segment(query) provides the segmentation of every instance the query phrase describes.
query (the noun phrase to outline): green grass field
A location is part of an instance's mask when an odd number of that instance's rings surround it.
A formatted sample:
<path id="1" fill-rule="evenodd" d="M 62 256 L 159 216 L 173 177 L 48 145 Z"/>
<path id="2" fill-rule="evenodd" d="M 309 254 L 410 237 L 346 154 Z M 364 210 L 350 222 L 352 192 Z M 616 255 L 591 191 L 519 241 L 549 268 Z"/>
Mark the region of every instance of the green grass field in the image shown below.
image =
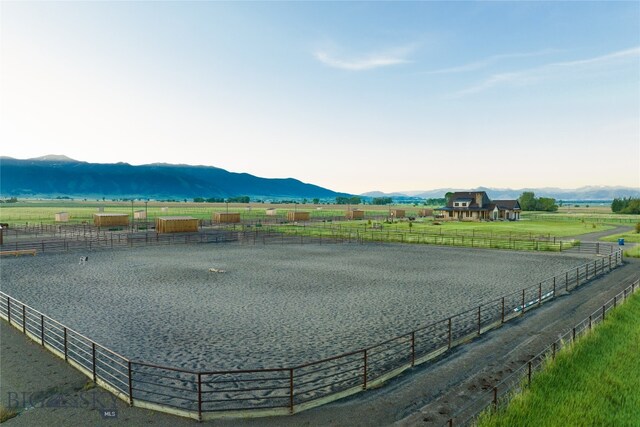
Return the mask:
<path id="1" fill-rule="evenodd" d="M 559 353 L 554 361 L 533 378 L 531 387 L 514 397 L 507 407 L 497 412 L 484 412 L 480 418 L 477 426 L 630 426 L 640 426 L 640 370 L 639 366 L 640 338 L 640 295 L 636 294 L 625 304 L 612 312 L 604 323 L 567 350 Z"/>
<path id="2" fill-rule="evenodd" d="M 11 225 L 38 224 L 53 224 L 55 213 L 64 211 L 69 213 L 72 223 L 92 222 L 93 215 L 100 207 L 106 212 L 131 214 L 132 210 L 147 210 L 149 220 L 165 215 L 188 215 L 200 219 L 209 220 L 214 212 L 240 212 L 243 221 L 264 221 L 277 219 L 285 220 L 287 210 L 309 211 L 313 220 L 335 217 L 344 217 L 347 209 L 355 207 L 346 205 L 280 204 L 263 204 L 259 203 L 241 204 L 174 202 L 149 202 L 145 208 L 145 202 L 135 201 L 133 205 L 129 202 L 50 200 L 29 200 L 16 203 L 0 205 L 0 222 L 5 222 Z M 606 230 L 613 227 L 604 219 L 619 218 L 602 208 L 602 214 L 589 210 L 587 214 L 593 217 L 591 221 L 583 217 L 579 218 L 573 213 L 541 214 L 537 213 L 523 213 L 521 221 L 472 222 L 440 221 L 440 225 L 435 225 L 431 218 L 419 218 L 410 225 L 408 221 L 395 221 L 390 224 L 377 222 L 387 231 L 475 235 L 475 233 L 534 238 L 545 237 L 565 237 Z M 367 218 L 375 216 L 386 217 L 390 211 L 391 206 L 358 205 L 357 208 L 364 210 Z M 361 230 L 371 226 L 367 220 L 362 221 L 339 221 L 340 227 L 350 227 Z M 405 210 L 407 216 L 418 217 L 418 211 L 425 206 L 409 206 L 403 205 L 398 207 Z M 276 217 L 266 215 L 266 208 L 276 208 Z M 580 208 L 574 208 L 572 212 L 580 212 Z"/>

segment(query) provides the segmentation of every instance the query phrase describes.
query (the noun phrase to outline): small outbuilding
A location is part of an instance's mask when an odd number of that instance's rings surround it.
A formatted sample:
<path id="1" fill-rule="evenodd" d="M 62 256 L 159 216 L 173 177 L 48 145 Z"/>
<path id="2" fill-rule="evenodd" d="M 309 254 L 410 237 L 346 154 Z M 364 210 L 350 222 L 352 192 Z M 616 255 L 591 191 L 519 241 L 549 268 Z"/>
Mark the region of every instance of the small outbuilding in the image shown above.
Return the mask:
<path id="1" fill-rule="evenodd" d="M 350 210 L 346 212 L 346 217 L 351 220 L 357 220 L 364 219 L 364 211 L 362 210 Z"/>
<path id="2" fill-rule="evenodd" d="M 401 209 L 391 209 L 390 213 L 392 217 L 397 218 L 404 218 L 405 216 L 405 210 Z"/>
<path id="3" fill-rule="evenodd" d="M 139 210 L 134 212 L 134 219 L 146 219 L 147 217 L 146 211 L 144 210 Z"/>
<path id="4" fill-rule="evenodd" d="M 240 213 L 229 213 L 215 212 L 212 219 L 214 223 L 238 223 L 241 221 L 241 217 Z"/>
<path id="5" fill-rule="evenodd" d="M 276 214 L 276 209 L 274 208 L 269 208 L 265 210 L 266 215 L 271 216 L 275 216 Z"/>
<path id="6" fill-rule="evenodd" d="M 310 217 L 310 216 L 309 212 L 299 211 L 290 211 L 288 212 L 287 213 L 287 220 L 290 221 L 308 221 Z"/>
<path id="7" fill-rule="evenodd" d="M 55 214 L 55 222 L 68 222 L 70 217 L 68 212 L 60 212 Z"/>
<path id="8" fill-rule="evenodd" d="M 165 216 L 165 217 L 156 217 L 156 233 L 170 233 L 193 232 L 197 232 L 199 225 L 199 219 L 188 216 Z"/>
<path id="9" fill-rule="evenodd" d="M 433 209 L 422 209 L 420 210 L 419 211 L 418 216 L 423 217 L 429 217 L 433 216 Z"/>
<path id="10" fill-rule="evenodd" d="M 93 213 L 94 226 L 101 227 L 125 226 L 129 226 L 129 215 L 122 213 Z"/>

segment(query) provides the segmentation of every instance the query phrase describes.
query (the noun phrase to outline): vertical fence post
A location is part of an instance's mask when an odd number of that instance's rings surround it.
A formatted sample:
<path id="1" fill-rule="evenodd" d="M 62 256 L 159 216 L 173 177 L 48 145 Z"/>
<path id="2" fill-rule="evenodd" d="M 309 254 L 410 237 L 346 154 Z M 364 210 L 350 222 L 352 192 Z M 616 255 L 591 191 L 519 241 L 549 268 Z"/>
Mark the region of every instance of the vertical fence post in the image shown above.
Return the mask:
<path id="1" fill-rule="evenodd" d="M 556 343 L 554 340 L 552 350 L 552 359 L 554 359 L 555 361 L 556 351 Z"/>
<path id="2" fill-rule="evenodd" d="M 494 387 L 493 390 L 493 404 L 494 410 L 497 410 L 497 395 L 498 391 L 497 387 Z"/>
<path id="3" fill-rule="evenodd" d="M 572 332 L 573 340 L 571 340 L 575 342 L 576 336 L 576 329 L 574 326 Z"/>
<path id="4" fill-rule="evenodd" d="M 197 376 L 198 380 L 197 387 L 198 385 L 198 420 L 202 422 L 202 387 L 201 372 L 198 372 Z"/>
<path id="5" fill-rule="evenodd" d="M 66 362 L 68 360 L 68 356 L 67 339 L 67 329 L 65 326 L 63 330 L 64 334 L 64 358 Z"/>
<path id="6" fill-rule="evenodd" d="M 589 328 L 591 331 L 592 327 L 592 315 L 590 315 L 589 318 Z"/>
<path id="7" fill-rule="evenodd" d="M 413 367 L 415 364 L 415 331 L 412 331 L 411 334 L 411 366 Z"/>
<path id="8" fill-rule="evenodd" d="M 542 296 L 542 283 L 539 284 L 538 301 L 538 306 L 542 305 L 541 304 Z"/>
<path id="9" fill-rule="evenodd" d="M 294 372 L 293 367 L 289 369 L 290 378 L 290 382 L 289 389 L 290 387 L 289 394 L 289 409 L 291 414 L 293 414 L 294 410 Z"/>
<path id="10" fill-rule="evenodd" d="M 606 305 L 607 304 L 603 305 L 602 310 L 602 318 L 603 322 L 605 319 Z"/>
<path id="11" fill-rule="evenodd" d="M 44 320 L 44 316 L 42 313 L 40 317 L 41 335 L 41 345 L 44 346 L 45 346 L 45 339 Z"/>
<path id="12" fill-rule="evenodd" d="M 565 289 L 567 293 L 568 291 L 568 286 L 569 282 L 568 275 L 569 274 L 568 271 L 565 274 Z"/>
<path id="13" fill-rule="evenodd" d="M 579 286 L 579 268 L 580 267 L 576 268 L 576 287 Z"/>
<path id="14" fill-rule="evenodd" d="M 553 298 L 555 298 L 556 292 L 556 276 L 554 276 L 553 279 Z"/>
<path id="15" fill-rule="evenodd" d="M 128 362 L 128 377 L 129 397 L 129 405 L 133 407 L 133 397 L 132 376 L 132 363 L 129 359 Z"/>
<path id="16" fill-rule="evenodd" d="M 367 379 L 368 373 L 367 375 L 368 367 L 367 349 L 364 349 L 363 354 L 363 390 L 367 389 Z"/>
<path id="17" fill-rule="evenodd" d="M 22 325 L 23 333 L 26 334 L 26 308 L 24 304 L 22 304 Z"/>
<path id="18" fill-rule="evenodd" d="M 617 295 L 615 295 L 614 298 L 614 309 L 617 305 Z M 625 291 L 626 293 L 626 290 Z"/>
<path id="19" fill-rule="evenodd" d="M 505 317 L 505 299 L 506 298 L 502 297 L 502 304 L 501 319 L 501 323 L 504 323 Z"/>
<path id="20" fill-rule="evenodd" d="M 11 325 L 11 302 L 10 304 L 11 299 L 8 295 L 7 297 L 7 316 L 9 325 Z"/>
<path id="21" fill-rule="evenodd" d="M 93 341 L 92 343 L 92 377 L 94 384 L 96 381 L 96 345 Z"/>
<path id="22" fill-rule="evenodd" d="M 525 289 L 523 289 L 522 292 L 522 306 L 521 315 L 524 315 L 525 309 Z"/>
<path id="23" fill-rule="evenodd" d="M 448 320 L 448 349 L 451 349 L 452 341 L 452 320 L 451 316 Z"/>
<path id="24" fill-rule="evenodd" d="M 532 369 L 532 363 L 530 360 L 528 363 L 528 383 L 529 387 L 531 385 Z"/>

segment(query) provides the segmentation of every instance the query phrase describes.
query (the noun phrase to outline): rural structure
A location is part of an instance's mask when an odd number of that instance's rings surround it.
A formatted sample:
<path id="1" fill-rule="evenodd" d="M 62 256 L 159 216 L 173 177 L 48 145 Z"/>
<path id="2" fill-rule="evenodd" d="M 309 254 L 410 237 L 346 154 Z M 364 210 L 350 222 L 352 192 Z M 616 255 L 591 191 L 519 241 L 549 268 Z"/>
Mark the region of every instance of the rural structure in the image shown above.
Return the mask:
<path id="1" fill-rule="evenodd" d="M 167 216 L 156 218 L 156 233 L 173 233 L 194 232 L 198 232 L 199 223 L 198 219 L 188 216 Z"/>
<path id="2" fill-rule="evenodd" d="M 215 212 L 213 216 L 213 222 L 218 223 L 240 223 L 241 221 L 241 217 L 240 213 L 229 213 Z"/>
<path id="3" fill-rule="evenodd" d="M 122 213 L 93 213 L 94 226 L 101 227 L 126 226 L 129 224 L 129 215 Z"/>
<path id="4" fill-rule="evenodd" d="M 436 209 L 445 220 L 461 220 L 465 221 L 482 220 L 519 220 L 521 209 L 518 200 L 491 200 L 484 191 L 478 192 L 456 192 L 451 194 L 447 199 L 447 206 Z"/>

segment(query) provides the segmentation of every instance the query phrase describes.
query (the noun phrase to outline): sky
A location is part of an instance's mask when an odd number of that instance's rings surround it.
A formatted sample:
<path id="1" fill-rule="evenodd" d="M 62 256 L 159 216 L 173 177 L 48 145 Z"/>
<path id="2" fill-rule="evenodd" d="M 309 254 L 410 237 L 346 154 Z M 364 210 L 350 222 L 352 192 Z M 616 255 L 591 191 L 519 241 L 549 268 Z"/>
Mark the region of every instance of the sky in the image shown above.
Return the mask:
<path id="1" fill-rule="evenodd" d="M 101 163 L 125 162 L 136 165 L 161 162 L 208 165 L 269 178 L 290 177 L 346 193 L 488 187 L 500 188 L 577 187 L 588 185 L 640 185 L 640 2 L 517 1 L 506 2 L 1 2 L 0 12 L 0 155 L 23 159 L 59 153 L 78 160 Z"/>

